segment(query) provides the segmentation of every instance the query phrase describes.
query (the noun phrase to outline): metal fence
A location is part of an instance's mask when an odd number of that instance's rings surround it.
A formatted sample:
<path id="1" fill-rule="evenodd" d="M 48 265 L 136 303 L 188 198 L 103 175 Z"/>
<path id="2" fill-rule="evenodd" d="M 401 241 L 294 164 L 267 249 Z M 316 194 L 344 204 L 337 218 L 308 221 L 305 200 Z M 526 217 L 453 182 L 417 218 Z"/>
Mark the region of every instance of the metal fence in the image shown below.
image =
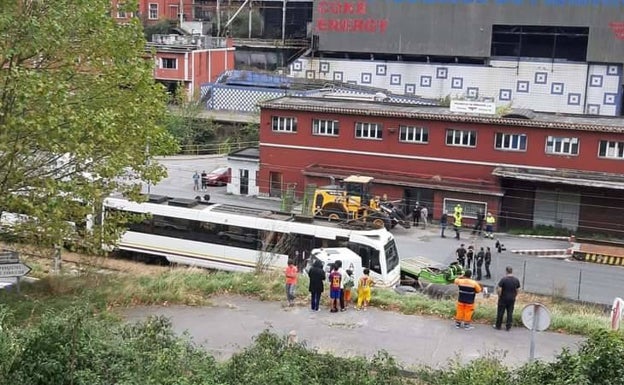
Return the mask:
<path id="1" fill-rule="evenodd" d="M 624 269 L 619 267 L 569 261 L 557 259 L 546 259 L 542 258 L 538 260 L 533 257 L 526 257 L 510 264 L 514 267 L 514 273 L 521 281 L 523 291 L 525 292 L 605 305 L 610 305 L 615 297 L 622 297 L 624 293 Z M 493 263 L 492 270 L 494 278 L 500 278 L 504 272 L 505 265 Z"/>
<path id="2" fill-rule="evenodd" d="M 236 150 L 242 149 L 248 147 L 257 147 L 259 143 L 258 141 L 251 141 L 247 142 L 238 142 L 228 143 L 212 144 L 190 145 L 185 145 L 181 146 L 180 155 L 226 155 Z"/>

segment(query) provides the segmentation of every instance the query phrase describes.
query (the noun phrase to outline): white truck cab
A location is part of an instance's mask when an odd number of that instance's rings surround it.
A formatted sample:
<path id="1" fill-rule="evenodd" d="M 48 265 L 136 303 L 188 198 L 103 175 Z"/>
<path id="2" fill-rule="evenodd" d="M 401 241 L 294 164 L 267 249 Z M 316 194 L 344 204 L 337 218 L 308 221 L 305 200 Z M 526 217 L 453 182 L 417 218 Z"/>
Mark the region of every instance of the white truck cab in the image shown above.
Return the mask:
<path id="1" fill-rule="evenodd" d="M 311 268 L 315 261 L 320 260 L 323 264 L 323 268 L 327 275 L 330 273 L 333 263 L 337 260 L 342 261 L 342 267 L 345 271 L 349 270 L 353 271 L 354 280 L 356 287 L 359 279 L 363 274 L 362 258 L 359 255 L 348 248 L 340 247 L 336 248 L 318 248 L 311 251 L 306 270 L 307 272 Z"/>

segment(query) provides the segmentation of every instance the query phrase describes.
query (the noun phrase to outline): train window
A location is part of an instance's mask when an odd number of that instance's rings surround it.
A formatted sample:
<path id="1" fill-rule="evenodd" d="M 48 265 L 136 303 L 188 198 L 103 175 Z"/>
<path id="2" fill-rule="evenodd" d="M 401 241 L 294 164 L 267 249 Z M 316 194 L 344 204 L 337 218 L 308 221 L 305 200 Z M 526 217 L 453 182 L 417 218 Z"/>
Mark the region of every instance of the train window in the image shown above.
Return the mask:
<path id="1" fill-rule="evenodd" d="M 349 243 L 348 248 L 352 250 L 362 258 L 362 266 L 380 274 L 382 274 L 382 271 L 380 262 L 379 251 L 371 247 L 355 243 Z"/>

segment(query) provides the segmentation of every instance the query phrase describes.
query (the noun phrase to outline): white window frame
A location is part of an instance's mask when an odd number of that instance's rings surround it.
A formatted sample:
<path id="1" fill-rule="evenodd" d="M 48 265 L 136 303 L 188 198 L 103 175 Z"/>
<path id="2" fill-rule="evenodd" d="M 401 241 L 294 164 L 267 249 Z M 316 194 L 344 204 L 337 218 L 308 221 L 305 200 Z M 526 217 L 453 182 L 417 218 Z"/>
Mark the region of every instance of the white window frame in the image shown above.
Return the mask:
<path id="1" fill-rule="evenodd" d="M 480 209 L 483 214 L 488 213 L 487 206 L 488 208 L 487 202 L 450 198 L 443 198 L 443 211 L 452 216 L 452 215 L 457 204 L 460 204 L 462 208 L 462 218 L 468 218 L 477 219 L 477 214 Z"/>
<path id="2" fill-rule="evenodd" d="M 125 19 L 128 17 L 126 12 L 124 9 L 125 5 L 123 2 L 119 2 L 116 4 L 117 14 L 117 18 L 121 19 Z"/>
<path id="3" fill-rule="evenodd" d="M 528 139 L 526 134 L 509 133 L 495 132 L 494 145 L 496 150 L 513 151 L 526 151 L 528 146 Z M 498 140 L 500 135 L 500 145 L 498 144 L 499 140 Z"/>
<path id="4" fill-rule="evenodd" d="M 272 132 L 278 132 L 297 133 L 297 119 L 294 117 L 272 116 L 271 119 Z"/>
<path id="5" fill-rule="evenodd" d="M 157 20 L 158 18 L 158 3 L 149 3 L 148 6 L 148 19 L 151 20 Z"/>
<path id="6" fill-rule="evenodd" d="M 160 61 L 160 68 L 163 69 L 178 69 L 178 59 L 176 58 L 162 58 L 161 56 Z M 165 67 L 165 60 L 172 60 L 174 64 L 174 67 Z"/>
<path id="7" fill-rule="evenodd" d="M 575 156 L 579 155 L 580 140 L 576 137 L 563 137 L 549 136 L 546 138 L 545 149 L 545 153 L 554 155 Z"/>
<path id="8" fill-rule="evenodd" d="M 320 136 L 339 136 L 339 121 L 335 120 L 312 119 L 312 134 Z"/>
<path id="9" fill-rule="evenodd" d="M 406 143 L 415 143 L 424 144 L 428 143 L 429 135 L 428 128 L 424 127 L 417 126 L 413 126 L 399 125 L 399 141 Z"/>
<path id="10" fill-rule="evenodd" d="M 609 159 L 624 160 L 624 141 L 600 140 L 598 148 L 598 157 L 601 158 Z M 602 148 L 604 145 L 604 154 L 602 154 Z"/>
<path id="11" fill-rule="evenodd" d="M 360 139 L 383 140 L 383 128 L 382 124 L 378 123 L 362 122 L 355 122 L 355 138 Z M 359 130 L 359 135 L 357 134 Z"/>
<path id="12" fill-rule="evenodd" d="M 476 130 L 460 129 L 450 128 L 446 128 L 445 142 L 447 146 L 468 147 L 474 148 L 477 144 L 477 134 Z M 452 133 L 451 143 L 449 143 L 449 133 Z"/>

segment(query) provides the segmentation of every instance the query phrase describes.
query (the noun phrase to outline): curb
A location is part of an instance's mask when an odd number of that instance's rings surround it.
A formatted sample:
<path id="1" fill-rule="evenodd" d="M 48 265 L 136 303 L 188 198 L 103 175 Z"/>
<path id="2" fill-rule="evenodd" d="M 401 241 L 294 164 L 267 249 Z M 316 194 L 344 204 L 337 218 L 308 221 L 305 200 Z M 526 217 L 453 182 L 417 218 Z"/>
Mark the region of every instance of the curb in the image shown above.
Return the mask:
<path id="1" fill-rule="evenodd" d="M 574 251 L 572 255 L 574 259 L 581 261 L 600 264 L 619 266 L 624 266 L 624 257 L 605 254 L 591 253 L 578 251 Z"/>
<path id="2" fill-rule="evenodd" d="M 509 251 L 515 254 L 521 254 L 539 256 L 559 256 L 567 258 L 569 255 L 568 249 L 534 249 L 532 250 L 511 250 Z"/>
<path id="3" fill-rule="evenodd" d="M 538 238 L 543 239 L 562 240 L 566 240 L 571 241 L 571 237 L 567 236 L 547 236 L 535 235 L 521 234 L 516 236 L 523 238 Z"/>

